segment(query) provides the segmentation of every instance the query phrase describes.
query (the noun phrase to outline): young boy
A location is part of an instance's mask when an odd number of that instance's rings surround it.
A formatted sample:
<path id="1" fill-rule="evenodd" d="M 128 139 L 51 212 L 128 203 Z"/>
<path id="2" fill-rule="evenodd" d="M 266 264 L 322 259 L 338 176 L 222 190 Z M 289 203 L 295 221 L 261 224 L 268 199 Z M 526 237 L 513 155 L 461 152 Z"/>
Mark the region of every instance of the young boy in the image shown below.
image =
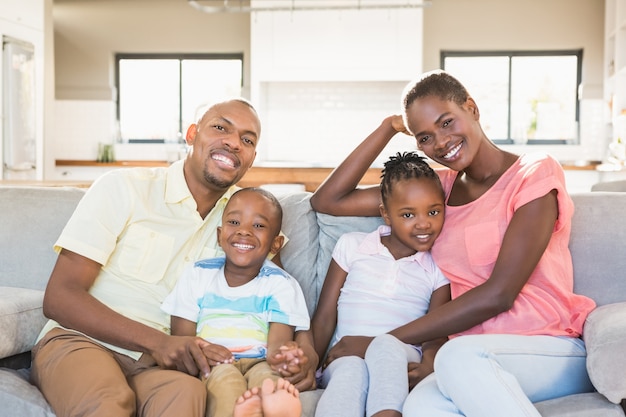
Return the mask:
<path id="1" fill-rule="evenodd" d="M 316 416 L 325 417 L 400 416 L 403 403 L 409 391 L 409 378 L 406 370 L 411 367 L 412 382 L 417 382 L 431 372 L 435 354 L 445 339 L 426 343 L 422 346 L 407 345 L 386 333 L 419 317 L 450 300 L 449 283 L 432 259 L 429 251 L 443 227 L 445 203 L 443 189 L 437 175 L 422 158 L 415 153 L 408 152 L 391 157 L 385 164 L 382 177 L 380 214 L 387 224 L 370 233 L 353 232 L 344 234 L 337 242 L 312 323 L 315 347 L 321 359 L 330 345 L 319 384 L 326 389 L 317 406 Z M 332 348 L 341 338 L 352 336 L 378 336 L 370 344 L 364 360 L 356 356 L 347 356 Z"/>
<path id="2" fill-rule="evenodd" d="M 213 368 L 205 379 L 208 395 L 207 415 L 214 417 L 232 417 L 237 400 L 249 389 L 262 387 L 265 379 L 270 378 L 276 384 L 279 379 L 278 368 L 288 364 L 266 359 L 284 352 L 286 345 L 297 360 L 299 350 L 293 341 L 295 331 L 309 329 L 309 318 L 302 290 L 294 278 L 267 259 L 269 254 L 276 254 L 283 245 L 284 237 L 280 235 L 282 219 L 282 209 L 278 201 L 271 193 L 259 188 L 244 188 L 233 194 L 224 210 L 221 227 L 217 229 L 218 242 L 226 256 L 198 261 L 184 273 L 172 292 L 163 302 L 162 309 L 171 315 L 172 335 L 197 335 L 212 343 L 203 351 Z M 292 401 L 281 401 L 285 410 L 299 416 L 300 403 L 296 391 L 290 390 L 295 394 L 287 397 Z"/>

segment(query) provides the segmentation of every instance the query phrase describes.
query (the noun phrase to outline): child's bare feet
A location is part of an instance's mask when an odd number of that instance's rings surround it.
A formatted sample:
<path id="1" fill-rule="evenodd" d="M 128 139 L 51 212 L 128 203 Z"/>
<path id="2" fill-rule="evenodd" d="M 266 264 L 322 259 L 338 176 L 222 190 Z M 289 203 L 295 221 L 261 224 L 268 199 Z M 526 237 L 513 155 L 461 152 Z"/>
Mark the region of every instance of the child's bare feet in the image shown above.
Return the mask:
<path id="1" fill-rule="evenodd" d="M 237 401 L 234 408 L 233 417 L 300 417 L 302 409 L 298 390 L 289 382 L 281 378 L 276 383 L 272 380 L 268 378 L 264 380 L 260 389 L 255 387 L 245 392 Z"/>
<path id="2" fill-rule="evenodd" d="M 302 408 L 299 396 L 299 391 L 289 382 L 281 378 L 277 380 L 276 384 L 269 378 L 264 380 L 261 389 L 262 408 L 264 417 L 300 417 Z"/>
<path id="3" fill-rule="evenodd" d="M 233 413 L 233 417 L 263 417 L 262 400 L 259 394 L 259 388 L 255 387 L 251 389 L 246 391 L 236 402 L 235 407 Z"/>

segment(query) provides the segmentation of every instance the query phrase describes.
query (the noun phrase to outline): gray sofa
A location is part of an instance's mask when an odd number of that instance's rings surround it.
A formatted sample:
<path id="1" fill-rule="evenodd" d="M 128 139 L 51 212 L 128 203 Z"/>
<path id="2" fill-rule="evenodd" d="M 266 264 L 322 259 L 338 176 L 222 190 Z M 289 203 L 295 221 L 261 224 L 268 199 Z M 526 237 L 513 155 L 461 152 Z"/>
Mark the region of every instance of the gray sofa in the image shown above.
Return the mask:
<path id="1" fill-rule="evenodd" d="M 30 349 L 45 320 L 41 307 L 43 292 L 56 257 L 51 247 L 84 191 L 76 188 L 34 187 L 0 187 L 0 416 L 54 416 L 40 392 L 28 382 Z M 626 193 L 591 192 L 573 195 L 576 207 L 571 244 L 575 273 L 575 290 L 596 299 L 598 307 L 588 319 L 584 333 L 589 352 L 588 365 L 591 378 L 598 392 L 567 397 L 538 403 L 537 407 L 543 416 L 562 416 L 608 417 L 625 415 L 620 403 L 626 396 L 626 260 L 623 247 L 626 237 Z M 303 192 L 280 196 L 285 212 L 283 228 L 290 239 L 282 255 L 285 268 L 301 282 L 311 314 L 320 291 L 334 242 L 342 233 L 352 230 L 373 230 L 380 222 L 379 218 L 338 218 L 313 212 L 309 203 L 310 193 Z M 305 415 L 312 416 L 319 390 L 302 394 Z"/>

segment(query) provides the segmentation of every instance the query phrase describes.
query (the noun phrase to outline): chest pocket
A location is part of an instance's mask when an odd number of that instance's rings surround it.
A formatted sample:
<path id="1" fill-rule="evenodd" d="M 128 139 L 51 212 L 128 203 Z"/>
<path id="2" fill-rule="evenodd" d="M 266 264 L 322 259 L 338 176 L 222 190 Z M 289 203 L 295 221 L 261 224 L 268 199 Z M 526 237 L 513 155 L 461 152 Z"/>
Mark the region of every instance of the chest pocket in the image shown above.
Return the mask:
<path id="1" fill-rule="evenodd" d="M 465 228 L 465 246 L 467 249 L 468 260 L 471 265 L 482 266 L 494 264 L 498 256 L 501 245 L 501 237 L 497 221 L 491 221 L 469 226 Z"/>
<path id="2" fill-rule="evenodd" d="M 117 258 L 117 262 L 110 263 L 120 270 L 115 272 L 121 276 L 125 276 L 130 279 L 135 279 L 146 282 L 153 283 L 160 281 L 163 277 L 173 256 L 174 238 L 137 224 L 132 224 L 129 228 L 118 244 L 118 248 L 115 254 Z"/>

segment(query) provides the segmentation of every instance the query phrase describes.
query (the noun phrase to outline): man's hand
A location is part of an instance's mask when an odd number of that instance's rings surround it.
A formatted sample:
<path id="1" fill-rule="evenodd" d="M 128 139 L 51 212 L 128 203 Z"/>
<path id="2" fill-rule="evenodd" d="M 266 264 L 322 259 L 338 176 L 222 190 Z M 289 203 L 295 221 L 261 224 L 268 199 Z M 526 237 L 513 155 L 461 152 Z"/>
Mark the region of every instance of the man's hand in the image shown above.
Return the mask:
<path id="1" fill-rule="evenodd" d="M 330 349 L 327 355 L 324 367 L 328 366 L 334 360 L 344 356 L 357 356 L 361 358 L 364 358 L 366 350 L 373 339 L 373 337 L 361 336 L 344 336 Z"/>
<path id="2" fill-rule="evenodd" d="M 194 376 L 199 376 L 206 377 L 210 372 L 209 362 L 203 351 L 203 349 L 211 345 L 202 339 L 194 336 L 172 336 L 164 335 L 163 342 L 158 345 L 158 348 L 153 351 L 149 352 L 159 366 L 165 369 L 175 369 Z"/>

